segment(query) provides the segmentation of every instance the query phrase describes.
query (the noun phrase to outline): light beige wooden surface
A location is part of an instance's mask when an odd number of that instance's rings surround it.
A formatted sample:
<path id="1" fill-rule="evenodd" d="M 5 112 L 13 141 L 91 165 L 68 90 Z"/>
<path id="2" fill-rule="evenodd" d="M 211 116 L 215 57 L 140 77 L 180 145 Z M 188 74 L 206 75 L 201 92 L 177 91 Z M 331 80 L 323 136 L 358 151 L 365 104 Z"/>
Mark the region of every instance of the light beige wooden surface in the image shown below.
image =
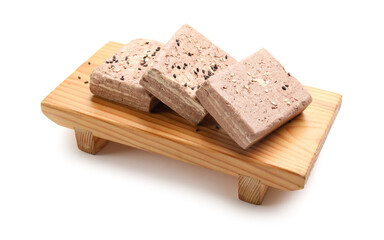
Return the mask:
<path id="1" fill-rule="evenodd" d="M 303 188 L 313 166 L 318 156 L 341 104 L 341 95 L 323 90 L 307 87 L 313 98 L 313 103 L 300 115 L 249 149 L 244 150 L 237 146 L 222 129 L 216 129 L 216 123 L 210 118 L 205 119 L 198 130 L 165 106 L 161 105 L 152 113 L 145 113 L 93 96 L 89 90 L 89 84 L 85 84 L 92 70 L 115 52 L 122 45 L 114 42 L 109 42 L 83 64 L 42 101 L 41 106 L 43 113 L 51 120 L 62 126 L 78 130 L 79 138 L 86 138 L 96 144 L 88 150 L 94 153 L 104 142 L 98 138 L 120 143 L 198 165 L 238 177 L 239 175 L 259 179 L 264 185 L 285 190 L 297 190 Z M 85 136 L 83 130 L 91 132 L 93 136 Z"/>

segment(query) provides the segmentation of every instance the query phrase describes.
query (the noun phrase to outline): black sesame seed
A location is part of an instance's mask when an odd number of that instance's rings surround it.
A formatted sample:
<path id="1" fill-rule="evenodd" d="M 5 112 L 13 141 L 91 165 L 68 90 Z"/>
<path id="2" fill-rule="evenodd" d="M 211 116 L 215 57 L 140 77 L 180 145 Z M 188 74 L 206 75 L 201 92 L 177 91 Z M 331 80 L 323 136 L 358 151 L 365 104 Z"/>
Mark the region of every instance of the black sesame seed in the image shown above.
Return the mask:
<path id="1" fill-rule="evenodd" d="M 157 50 L 155 51 L 160 51 L 161 48 L 159 47 L 155 49 Z"/>
<path id="2" fill-rule="evenodd" d="M 181 69 L 181 67 L 179 66 L 176 67 L 179 69 Z"/>
<path id="3" fill-rule="evenodd" d="M 292 76 L 291 75 L 288 71 L 288 76 Z"/>
<path id="4" fill-rule="evenodd" d="M 210 76 L 204 75 L 205 80 L 207 80 L 209 77 Z"/>
<path id="5" fill-rule="evenodd" d="M 199 68 L 196 68 L 196 71 L 199 72 Z"/>
<path id="6" fill-rule="evenodd" d="M 180 46 L 180 44 L 181 43 L 177 42 L 177 46 Z"/>
<path id="7" fill-rule="evenodd" d="M 141 68 L 139 68 L 137 69 L 141 71 Z"/>
<path id="8" fill-rule="evenodd" d="M 109 64 L 109 61 L 104 62 L 107 64 Z"/>
<path id="9" fill-rule="evenodd" d="M 198 74 L 196 70 L 194 70 L 194 74 L 197 75 L 198 75 Z"/>
<path id="10" fill-rule="evenodd" d="M 92 64 L 90 63 L 92 62 L 88 62 L 88 65 Z"/>
<path id="11" fill-rule="evenodd" d="M 197 132 L 200 131 L 199 127 L 198 129 L 197 127 L 195 131 Z"/>
<path id="12" fill-rule="evenodd" d="M 88 81 L 85 81 L 84 84 L 88 84 Z"/>
<path id="13" fill-rule="evenodd" d="M 176 42 L 179 42 L 179 39 L 176 39 Z"/>
<path id="14" fill-rule="evenodd" d="M 184 66 L 187 67 L 189 65 L 186 63 L 184 63 Z"/>
<path id="15" fill-rule="evenodd" d="M 208 76 L 211 76 L 212 74 L 212 72 L 210 71 L 208 71 Z"/>
<path id="16" fill-rule="evenodd" d="M 149 65 L 147 64 L 143 64 L 143 67 L 147 67 Z"/>
<path id="17" fill-rule="evenodd" d="M 283 88 L 281 89 L 286 90 L 286 87 L 284 86 L 281 87 Z"/>
<path id="18" fill-rule="evenodd" d="M 200 85 L 198 85 L 197 88 L 198 90 L 200 87 Z"/>
<path id="19" fill-rule="evenodd" d="M 186 83 L 183 85 L 186 87 L 189 85 Z"/>
<path id="20" fill-rule="evenodd" d="M 125 58 L 126 62 L 128 60 L 128 56 L 126 56 Z"/>
<path id="21" fill-rule="evenodd" d="M 116 64 L 119 60 L 115 60 Z"/>
<path id="22" fill-rule="evenodd" d="M 171 68 L 174 69 L 174 65 L 172 65 Z"/>
<path id="23" fill-rule="evenodd" d="M 124 76 L 121 76 L 120 80 L 124 80 Z"/>
<path id="24" fill-rule="evenodd" d="M 189 52 L 188 51 L 188 56 L 192 56 L 193 54 Z"/>
<path id="25" fill-rule="evenodd" d="M 80 75 L 79 77 L 78 75 L 78 79 L 81 79 Z"/>
<path id="26" fill-rule="evenodd" d="M 225 55 L 225 59 L 229 58 L 227 57 L 229 56 Z"/>
<path id="27" fill-rule="evenodd" d="M 194 90 L 195 88 L 196 87 L 192 87 L 191 90 Z"/>
<path id="28" fill-rule="evenodd" d="M 202 73 L 205 73 L 205 70 L 203 68 Z"/>
<path id="29" fill-rule="evenodd" d="M 155 56 L 156 54 L 156 52 L 155 52 L 150 56 Z"/>
<path id="30" fill-rule="evenodd" d="M 113 60 L 117 59 L 116 58 L 115 54 L 113 57 Z"/>
<path id="31" fill-rule="evenodd" d="M 186 68 L 186 66 L 183 66 L 184 71 Z"/>
<path id="32" fill-rule="evenodd" d="M 217 125 L 216 124 L 216 129 L 220 129 L 221 128 Z"/>
<path id="33" fill-rule="evenodd" d="M 173 74 L 173 77 L 176 78 L 176 74 Z"/>
<path id="34" fill-rule="evenodd" d="M 149 42 L 144 43 L 147 44 L 149 44 Z"/>
<path id="35" fill-rule="evenodd" d="M 286 84 L 285 87 L 289 87 L 290 86 Z"/>

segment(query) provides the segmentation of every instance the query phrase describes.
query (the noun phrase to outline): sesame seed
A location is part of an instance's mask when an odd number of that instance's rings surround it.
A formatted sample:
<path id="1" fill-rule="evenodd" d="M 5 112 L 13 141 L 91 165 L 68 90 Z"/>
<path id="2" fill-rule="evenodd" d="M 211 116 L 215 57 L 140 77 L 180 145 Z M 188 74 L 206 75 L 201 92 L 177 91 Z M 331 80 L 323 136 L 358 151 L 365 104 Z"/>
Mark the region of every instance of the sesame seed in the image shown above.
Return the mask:
<path id="1" fill-rule="evenodd" d="M 183 85 L 186 87 L 189 85 L 186 83 Z"/>
<path id="2" fill-rule="evenodd" d="M 162 48 L 158 47 L 157 46 L 156 51 L 160 51 L 160 49 Z"/>
<path id="3" fill-rule="evenodd" d="M 85 81 L 84 84 L 88 84 L 88 81 Z"/>
<path id="4" fill-rule="evenodd" d="M 198 85 L 197 88 L 198 90 L 200 87 L 200 85 Z"/>
<path id="5" fill-rule="evenodd" d="M 199 68 L 196 68 L 196 71 L 199 72 Z"/>
<path id="6" fill-rule="evenodd" d="M 235 79 L 233 79 L 232 82 L 235 83 L 238 81 Z"/>
<path id="7" fill-rule="evenodd" d="M 191 90 L 194 90 L 195 88 L 196 87 L 191 87 Z"/>
<path id="8" fill-rule="evenodd" d="M 192 56 L 193 54 L 189 52 L 188 51 L 188 56 Z"/>
<path id="9" fill-rule="evenodd" d="M 126 56 L 125 58 L 126 62 L 128 60 L 128 56 Z"/>
<path id="10" fill-rule="evenodd" d="M 195 131 L 197 132 L 201 129 L 198 128 L 196 128 Z"/>
<path id="11" fill-rule="evenodd" d="M 121 76 L 120 80 L 124 80 L 124 76 Z"/>
<path id="12" fill-rule="evenodd" d="M 235 91 L 238 95 L 239 91 L 237 88 Z"/>
<path id="13" fill-rule="evenodd" d="M 180 46 L 180 44 L 181 43 L 177 42 L 177 46 Z"/>
<path id="14" fill-rule="evenodd" d="M 205 73 L 205 71 L 206 70 L 202 69 L 202 73 Z"/>
<path id="15" fill-rule="evenodd" d="M 276 102 L 272 101 L 271 102 L 272 104 L 276 106 L 277 105 Z"/>
<path id="16" fill-rule="evenodd" d="M 204 75 L 204 79 L 207 80 L 209 77 L 210 76 Z"/>
<path id="17" fill-rule="evenodd" d="M 292 76 L 291 75 L 288 71 L 288 76 Z"/>
<path id="18" fill-rule="evenodd" d="M 289 87 L 290 86 L 286 84 L 285 87 Z"/>
<path id="19" fill-rule="evenodd" d="M 147 44 L 149 44 L 149 42 L 144 43 Z"/>
<path id="20" fill-rule="evenodd" d="M 284 86 L 281 87 L 283 88 L 281 89 L 286 90 L 286 87 Z"/>
<path id="21" fill-rule="evenodd" d="M 265 89 L 265 92 L 268 93 L 270 91 L 267 89 Z"/>
<path id="22" fill-rule="evenodd" d="M 230 76 L 234 77 L 232 76 L 236 75 L 234 73 L 230 73 Z"/>
<path id="23" fill-rule="evenodd" d="M 173 74 L 173 77 L 176 78 L 176 74 Z"/>
<path id="24" fill-rule="evenodd" d="M 78 75 L 78 79 L 81 79 L 80 75 L 79 77 Z"/>
<path id="25" fill-rule="evenodd" d="M 179 69 L 181 69 L 181 67 L 179 66 L 176 67 Z"/>
<path id="26" fill-rule="evenodd" d="M 220 129 L 221 128 L 217 125 L 216 124 L 216 129 Z"/>
<path id="27" fill-rule="evenodd" d="M 183 65 L 187 67 L 189 65 L 187 63 L 183 63 L 185 64 Z"/>
<path id="28" fill-rule="evenodd" d="M 225 59 L 229 58 L 227 57 L 229 56 L 225 55 Z"/>
<path id="29" fill-rule="evenodd" d="M 141 70 L 141 68 L 138 68 L 138 70 Z"/>
<path id="30" fill-rule="evenodd" d="M 243 86 L 247 89 L 249 89 L 249 86 L 247 85 Z"/>
<path id="31" fill-rule="evenodd" d="M 92 64 L 90 63 L 92 62 L 88 62 L 88 65 Z"/>

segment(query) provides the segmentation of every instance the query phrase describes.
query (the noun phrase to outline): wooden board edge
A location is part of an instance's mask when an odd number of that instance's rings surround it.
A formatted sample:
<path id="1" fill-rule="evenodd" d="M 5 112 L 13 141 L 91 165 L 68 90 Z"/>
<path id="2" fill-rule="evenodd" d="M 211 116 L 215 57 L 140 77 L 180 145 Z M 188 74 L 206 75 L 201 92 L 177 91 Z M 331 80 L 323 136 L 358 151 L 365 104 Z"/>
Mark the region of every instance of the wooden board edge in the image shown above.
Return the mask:
<path id="1" fill-rule="evenodd" d="M 323 135 L 321 141 L 316 150 L 310 165 L 305 175 L 305 183 L 307 182 L 311 172 L 316 162 L 324 144 L 334 123 L 339 112 L 342 104 L 342 95 L 337 93 L 335 93 L 331 92 L 334 94 L 338 97 L 339 97 L 338 103 L 335 108 L 333 115 L 328 125 L 326 130 Z"/>
<path id="2" fill-rule="evenodd" d="M 305 180 L 304 176 L 299 175 L 296 173 L 281 168 L 277 168 L 274 166 L 261 163 L 256 166 L 252 166 L 245 163 L 242 164 L 241 171 L 235 172 L 228 172 L 211 168 L 192 161 L 191 160 L 174 158 L 166 155 L 163 155 L 170 158 L 183 161 L 192 164 L 204 167 L 216 171 L 237 177 L 239 174 L 257 179 L 260 179 L 261 182 L 266 185 L 283 190 L 292 191 L 298 190 L 304 188 Z M 65 109 L 52 104 L 44 100 L 41 104 L 42 113 L 49 119 L 59 125 L 70 129 L 81 128 L 86 130 L 93 131 L 92 129 L 76 124 L 71 118 L 75 116 L 75 119 L 82 119 L 82 121 L 86 121 L 90 116 L 77 112 L 74 112 L 69 109 Z M 106 136 L 99 134 L 95 130 L 95 136 L 109 141 L 118 142 Z M 264 176 L 256 175 L 253 170 L 245 170 L 247 166 L 256 169 L 264 174 Z M 52 110 L 54 112 L 68 114 L 68 117 L 55 117 L 56 114 L 52 114 Z M 203 150 L 192 145 L 187 147 L 191 149 L 189 150 L 198 152 Z M 215 154 L 214 150 L 208 148 L 206 154 Z M 111 123 L 96 119 L 107 124 L 111 124 Z M 136 148 L 146 151 L 148 150 L 137 147 Z M 131 145 L 120 142 L 121 144 L 131 146 Z M 211 165 L 208 161 L 206 165 Z M 180 142 L 175 144 L 181 144 Z M 154 154 L 160 154 L 159 152 Z M 172 141 L 168 139 L 167 141 Z M 275 178 L 275 181 L 272 179 Z"/>

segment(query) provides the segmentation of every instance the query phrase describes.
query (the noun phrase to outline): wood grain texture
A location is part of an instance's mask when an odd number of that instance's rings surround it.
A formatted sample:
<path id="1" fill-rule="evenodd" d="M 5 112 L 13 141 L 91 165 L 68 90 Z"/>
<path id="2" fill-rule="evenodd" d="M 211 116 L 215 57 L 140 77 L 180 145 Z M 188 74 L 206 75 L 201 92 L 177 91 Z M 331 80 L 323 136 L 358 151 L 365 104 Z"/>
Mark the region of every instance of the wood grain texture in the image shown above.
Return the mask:
<path id="1" fill-rule="evenodd" d="M 75 135 L 77 143 L 78 148 L 83 151 L 91 154 L 95 154 L 101 150 L 106 144 L 108 141 L 104 139 L 103 139 L 93 136 L 93 134 L 91 131 L 75 128 Z"/>
<path id="2" fill-rule="evenodd" d="M 122 44 L 109 42 L 82 65 L 43 100 L 41 105 L 43 113 L 51 120 L 62 126 L 74 129 L 76 128 L 91 131 L 94 136 L 134 147 L 205 167 L 217 171 L 235 176 L 242 175 L 261 180 L 263 184 L 285 190 L 295 190 L 302 189 L 318 156 L 341 104 L 342 95 L 306 86 L 313 98 L 313 102 L 303 113 L 268 136 L 247 150 L 242 149 L 221 129 L 216 129 L 216 122 L 210 117 L 205 118 L 196 132 L 195 127 L 163 105 L 158 106 L 153 113 L 141 112 L 94 96 L 90 93 L 88 84 L 83 83 L 89 80 L 89 76 L 92 70 L 115 52 Z"/>
<path id="3" fill-rule="evenodd" d="M 238 198 L 246 202 L 258 205 L 261 205 L 265 195 L 268 189 L 268 186 L 263 184 L 260 180 L 246 176 L 239 175 L 238 178 Z"/>

